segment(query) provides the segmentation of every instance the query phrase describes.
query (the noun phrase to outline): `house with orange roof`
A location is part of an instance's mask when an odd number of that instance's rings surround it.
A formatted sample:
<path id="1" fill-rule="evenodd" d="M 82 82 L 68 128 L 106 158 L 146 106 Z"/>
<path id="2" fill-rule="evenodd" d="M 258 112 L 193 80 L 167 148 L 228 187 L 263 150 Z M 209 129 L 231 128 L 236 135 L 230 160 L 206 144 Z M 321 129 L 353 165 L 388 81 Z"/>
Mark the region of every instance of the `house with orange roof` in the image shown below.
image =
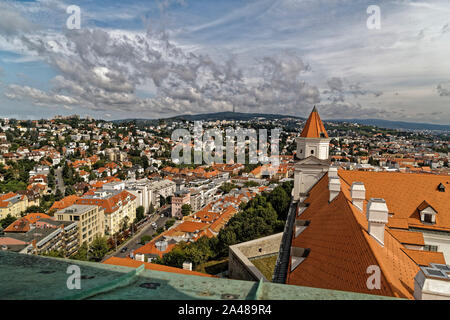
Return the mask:
<path id="1" fill-rule="evenodd" d="M 143 246 L 137 249 L 132 253 L 135 255 L 142 255 L 150 261 L 155 258 L 161 258 L 167 253 L 171 251 L 175 246 L 177 242 L 173 240 L 166 240 L 163 235 L 158 237 L 147 243 Z"/>

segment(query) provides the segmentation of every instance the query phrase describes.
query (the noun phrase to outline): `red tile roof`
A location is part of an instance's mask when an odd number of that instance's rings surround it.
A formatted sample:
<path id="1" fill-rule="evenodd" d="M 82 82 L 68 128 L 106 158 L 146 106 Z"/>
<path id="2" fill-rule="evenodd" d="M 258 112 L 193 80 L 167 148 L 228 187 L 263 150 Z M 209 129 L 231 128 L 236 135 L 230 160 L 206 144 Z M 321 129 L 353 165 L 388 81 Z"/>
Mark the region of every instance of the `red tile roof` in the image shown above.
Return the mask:
<path id="1" fill-rule="evenodd" d="M 328 138 L 328 135 L 317 111 L 316 107 L 314 107 L 314 108 L 310 115 L 300 136 L 302 137 L 311 138 L 321 138 L 322 133 L 323 137 Z"/>
<path id="2" fill-rule="evenodd" d="M 423 237 L 417 233 L 386 228 L 383 247 L 368 233 L 368 223 L 365 215 L 351 203 L 350 190 L 352 182 L 359 181 L 367 182 L 373 181 L 368 177 L 379 173 L 369 172 L 366 180 L 360 177 L 367 173 L 339 171 L 341 178 L 341 191 L 333 201 L 329 203 L 328 176 L 327 174 L 311 189 L 308 198 L 304 201 L 310 206 L 296 219 L 309 220 L 310 224 L 299 236 L 292 239 L 292 247 L 309 248 L 310 252 L 306 259 L 295 269 L 291 272 L 289 263 L 287 283 L 291 284 L 388 296 L 402 297 L 412 299 L 414 290 L 414 278 L 418 271 L 420 264 L 429 262 L 442 263 L 443 254 L 430 254 L 423 251 L 406 249 L 402 242 L 411 243 L 417 245 L 423 245 Z M 371 266 L 379 266 L 381 273 L 381 284 L 380 289 L 369 290 L 366 283 L 370 275 L 367 270 Z M 392 195 L 385 198 L 389 209 L 397 215 L 396 209 L 405 210 L 401 205 L 394 205 L 394 197 L 398 197 L 397 201 L 405 200 L 391 188 Z M 366 198 L 384 198 L 385 193 L 381 194 L 374 191 L 374 185 L 366 186 Z M 383 191 L 384 186 L 378 186 L 376 190 Z M 356 179 L 350 179 L 350 175 L 356 175 Z M 406 188 L 410 193 L 412 188 Z"/>
<path id="3" fill-rule="evenodd" d="M 130 258 L 124 258 L 112 257 L 103 262 L 105 264 L 130 267 L 136 268 L 144 264 L 145 269 L 159 271 L 174 273 L 189 275 L 201 276 L 206 277 L 215 277 L 215 276 L 194 271 L 191 271 L 173 267 L 163 265 L 155 264 L 144 262 L 137 261 Z"/>
<path id="4" fill-rule="evenodd" d="M 79 197 L 75 195 L 71 195 L 65 197 L 59 201 L 57 201 L 53 204 L 49 210 L 61 210 L 66 208 L 74 204 L 79 198 Z"/>

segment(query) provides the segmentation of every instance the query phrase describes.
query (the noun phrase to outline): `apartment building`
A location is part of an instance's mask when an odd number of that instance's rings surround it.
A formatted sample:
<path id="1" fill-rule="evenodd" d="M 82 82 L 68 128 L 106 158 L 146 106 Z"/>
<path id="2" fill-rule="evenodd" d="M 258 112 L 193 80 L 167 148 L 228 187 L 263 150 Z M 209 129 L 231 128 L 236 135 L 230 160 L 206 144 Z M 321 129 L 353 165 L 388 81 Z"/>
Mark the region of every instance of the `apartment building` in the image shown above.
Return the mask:
<path id="1" fill-rule="evenodd" d="M 9 193 L 0 195 L 0 219 L 4 218 L 9 214 L 14 217 L 20 217 L 23 212 L 28 208 L 28 199 L 26 195 L 22 195 L 11 192 Z"/>
<path id="2" fill-rule="evenodd" d="M 19 220 L 14 224 L 7 228 L 3 237 L 0 237 L 0 245 L 3 250 L 13 251 L 25 254 L 42 254 L 53 251 L 63 252 L 64 256 L 68 257 L 74 254 L 79 248 L 79 235 L 78 223 L 74 221 L 58 221 L 48 218 L 36 219 L 33 221 L 24 218 Z"/>
<path id="3" fill-rule="evenodd" d="M 145 208 L 145 213 L 149 213 L 152 202 L 152 198 L 153 192 L 151 185 L 151 181 L 147 179 L 141 179 L 139 180 L 128 180 L 125 185 L 125 189 L 136 197 L 136 205 L 137 207 L 141 206 Z"/>
<path id="4" fill-rule="evenodd" d="M 161 181 L 156 181 L 152 182 L 150 188 L 152 191 L 152 203 L 155 208 L 159 208 L 160 204 L 160 196 L 166 198 L 173 195 L 175 193 L 176 189 L 176 183 L 170 180 L 159 180 Z"/>
<path id="5" fill-rule="evenodd" d="M 136 196 L 121 188 L 124 188 L 124 184 L 120 184 L 113 186 L 107 186 L 108 190 L 104 188 L 89 192 L 83 197 L 77 200 L 75 204 L 82 205 L 93 205 L 103 208 L 105 217 L 105 234 L 110 235 L 119 232 L 124 222 L 132 223 L 136 217 Z"/>
<path id="6" fill-rule="evenodd" d="M 88 244 L 92 242 L 96 236 L 104 237 L 105 231 L 105 223 L 104 208 L 94 205 L 73 205 L 61 210 L 56 212 L 55 216 L 56 220 L 61 221 L 74 221 L 78 223 L 79 235 L 79 243 L 87 242 Z"/>

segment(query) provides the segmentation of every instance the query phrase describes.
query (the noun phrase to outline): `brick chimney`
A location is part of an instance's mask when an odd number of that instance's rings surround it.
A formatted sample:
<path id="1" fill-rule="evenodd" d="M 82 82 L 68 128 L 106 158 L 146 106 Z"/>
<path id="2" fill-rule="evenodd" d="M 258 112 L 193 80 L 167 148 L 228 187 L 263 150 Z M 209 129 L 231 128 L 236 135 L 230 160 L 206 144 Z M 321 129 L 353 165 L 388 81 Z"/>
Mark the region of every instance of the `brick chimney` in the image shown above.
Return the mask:
<path id="1" fill-rule="evenodd" d="M 364 206 L 365 196 L 366 192 L 365 187 L 363 182 L 355 182 L 352 184 L 351 191 L 351 196 L 353 205 L 355 205 L 362 213 Z"/>
<path id="2" fill-rule="evenodd" d="M 330 178 L 329 179 L 329 202 L 331 202 L 334 200 L 341 190 L 341 186 L 340 179 L 337 177 L 332 177 Z"/>
<path id="3" fill-rule="evenodd" d="M 367 214 L 366 214 L 368 222 L 368 230 L 369 234 L 383 246 L 384 246 L 384 238 L 385 226 L 388 221 L 388 209 L 385 200 L 380 198 L 371 198 L 367 206 Z"/>

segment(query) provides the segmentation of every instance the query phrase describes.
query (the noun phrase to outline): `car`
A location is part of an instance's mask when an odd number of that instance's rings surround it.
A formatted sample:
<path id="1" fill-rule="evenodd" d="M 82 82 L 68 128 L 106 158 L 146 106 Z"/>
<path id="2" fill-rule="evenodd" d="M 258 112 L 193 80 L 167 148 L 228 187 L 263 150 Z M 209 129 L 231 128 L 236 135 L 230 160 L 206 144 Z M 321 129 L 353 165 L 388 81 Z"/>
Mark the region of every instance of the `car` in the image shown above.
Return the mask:
<path id="1" fill-rule="evenodd" d="M 161 218 L 165 217 L 164 212 L 162 215 L 161 213 Z"/>
<path id="2" fill-rule="evenodd" d="M 123 248 L 122 248 L 120 252 L 123 253 L 125 253 L 128 249 L 129 248 L 125 247 Z"/>

